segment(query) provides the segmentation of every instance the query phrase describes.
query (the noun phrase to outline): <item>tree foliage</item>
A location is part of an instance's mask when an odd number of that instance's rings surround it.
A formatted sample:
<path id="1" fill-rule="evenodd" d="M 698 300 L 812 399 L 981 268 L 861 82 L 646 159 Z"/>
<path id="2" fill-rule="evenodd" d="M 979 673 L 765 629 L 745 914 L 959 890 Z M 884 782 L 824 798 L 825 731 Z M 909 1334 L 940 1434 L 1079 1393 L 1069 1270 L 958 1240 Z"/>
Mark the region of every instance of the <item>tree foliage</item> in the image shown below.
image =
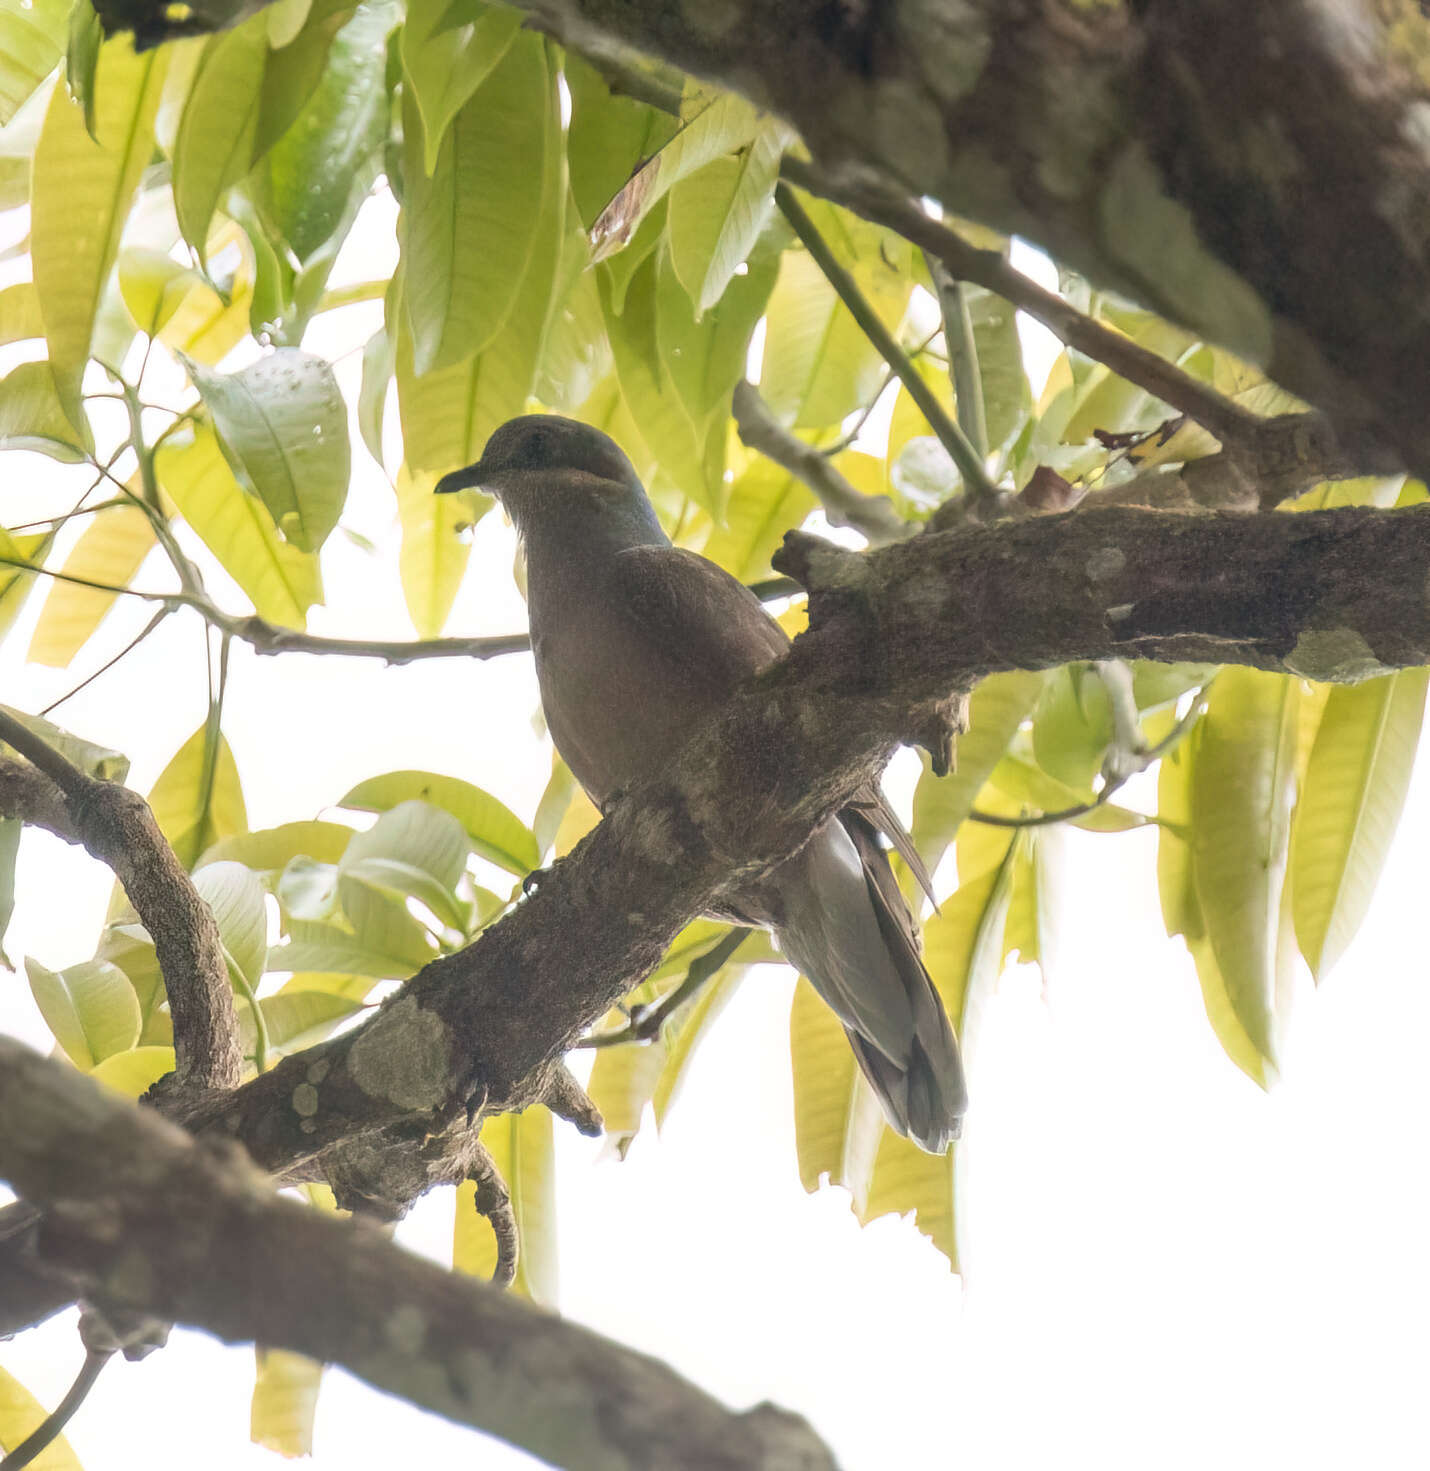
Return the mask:
<path id="1" fill-rule="evenodd" d="M 494 772 L 376 771 L 319 820 L 326 793 L 278 827 L 250 831 L 241 772 L 224 736 L 229 641 L 279 650 L 323 600 L 323 551 L 341 531 L 353 456 L 369 455 L 390 479 L 413 644 L 367 650 L 313 635 L 312 652 L 433 656 L 467 569 L 471 528 L 489 503 L 432 496 L 437 476 L 474 459 L 497 424 L 538 406 L 597 424 L 630 453 L 673 539 L 758 585 L 787 531 L 823 521 L 881 539 L 1098 504 L 1151 502 L 1238 447 L 1221 426 L 1312 413 L 1250 361 L 1063 268 L 1058 305 L 1159 372 L 1109 366 L 1088 343 L 1031 355 L 1012 301 L 950 271 L 910 237 L 780 177 L 814 184 L 792 127 L 741 97 L 659 66 L 570 51 L 507 7 L 466 0 L 283 0 L 226 30 L 136 53 L 129 36 L 102 37 L 88 0 L 16 0 L 0 7 L 0 204 L 29 218 L 0 307 L 0 441 L 20 476 L 34 453 L 68 466 L 50 518 L 0 533 L 0 633 L 40 599 L 27 657 L 88 675 L 118 653 L 106 618 L 121 597 L 148 598 L 156 618 L 203 619 L 214 647 L 207 715 L 148 792 L 157 822 L 217 920 L 250 1076 L 334 1033 L 435 959 L 463 949 L 521 900 L 524 875 L 570 850 L 597 819 L 559 762 L 537 809 L 515 814 L 482 785 Z M 925 917 L 925 959 L 959 1032 L 975 1048 L 977 1012 L 1007 964 L 1057 965 L 1060 828 L 1072 824 L 1107 841 L 1155 824 L 1163 918 L 1194 956 L 1209 1022 L 1232 1064 L 1266 1087 L 1278 1068 L 1286 967 L 1329 972 L 1364 919 L 1408 786 L 1426 693 L 1425 669 L 1379 670 L 1365 647 L 1309 649 L 1284 671 L 1135 661 L 1010 670 L 978 684 L 950 774 L 925 761 L 913 800 L 912 836 L 939 880 L 940 910 Z M 957 1268 L 956 1154 L 932 1159 L 888 1132 L 831 1016 L 800 985 L 789 1020 L 799 1174 L 806 1188 L 845 1186 L 861 1219 L 908 1211 Z M 24 961 L 33 998 L 72 1065 L 135 1097 L 173 1066 L 173 1026 L 153 940 L 119 892 L 92 957 L 58 971 Z M 651 1035 L 612 1043 L 631 1023 L 617 1011 L 597 1026 L 589 1092 L 619 1145 L 665 1120 L 701 1039 L 751 965 L 779 958 L 751 936 Z M 549 1303 L 555 1285 L 552 1114 L 541 1108 L 486 1119 L 480 1137 L 509 1188 L 523 1249 L 515 1290 Z M 265 1353 L 255 1389 L 253 1436 L 288 1451 L 303 1448 L 317 1386 L 305 1359 Z M 1426 493 L 1401 475 L 1349 478 L 1337 460 L 1269 515 L 1345 505 L 1409 506 Z M 308 342 L 315 323 L 382 301 L 354 402 Z M 629 1000 L 658 1008 L 725 939 L 722 927 L 697 920 Z M 399 205 L 396 270 L 367 280 L 346 269 L 388 195 Z M 497 1258 L 491 1231 L 469 1206 L 459 1211 L 453 1265 L 490 1276 Z M 26 719 L 88 771 L 121 777 L 120 758 Z M 12 907 L 19 822 L 0 821 L 0 941 Z M 1010 240 L 950 215 L 942 218 L 1009 276 Z M 22 1389 L 4 1381 L 0 1444 L 34 1412 Z M 731 406 L 740 391 L 757 394 L 763 438 Z M 1372 674 L 1329 690 L 1306 677 Z M 152 383 L 184 385 L 151 407 Z"/>

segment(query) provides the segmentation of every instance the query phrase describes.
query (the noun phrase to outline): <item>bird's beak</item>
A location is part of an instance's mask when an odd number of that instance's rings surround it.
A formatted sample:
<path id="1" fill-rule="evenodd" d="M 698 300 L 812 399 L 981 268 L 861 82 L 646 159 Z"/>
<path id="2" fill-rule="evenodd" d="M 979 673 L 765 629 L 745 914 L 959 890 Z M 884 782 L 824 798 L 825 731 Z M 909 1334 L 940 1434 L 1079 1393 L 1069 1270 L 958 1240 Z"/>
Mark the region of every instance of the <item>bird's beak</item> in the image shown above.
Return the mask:
<path id="1" fill-rule="evenodd" d="M 484 480 L 489 477 L 494 467 L 489 465 L 483 460 L 479 460 L 473 464 L 449 473 L 441 478 L 433 489 L 435 494 L 444 494 L 471 488 L 480 488 Z"/>

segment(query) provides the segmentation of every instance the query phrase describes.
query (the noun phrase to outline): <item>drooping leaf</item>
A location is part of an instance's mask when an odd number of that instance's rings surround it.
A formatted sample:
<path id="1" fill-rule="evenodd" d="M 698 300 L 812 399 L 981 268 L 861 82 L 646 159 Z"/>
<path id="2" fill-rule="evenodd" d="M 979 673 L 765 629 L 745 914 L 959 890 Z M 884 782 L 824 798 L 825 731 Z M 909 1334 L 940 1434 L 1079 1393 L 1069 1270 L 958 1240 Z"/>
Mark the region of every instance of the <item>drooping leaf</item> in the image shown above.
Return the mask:
<path id="1" fill-rule="evenodd" d="M 0 125 L 8 124 L 22 105 L 36 90 L 54 68 L 65 48 L 69 6 L 62 0 L 5 0 L 0 6 Z"/>
<path id="2" fill-rule="evenodd" d="M 760 115 L 754 105 L 733 93 L 697 94 L 691 101 L 691 112 L 678 131 L 623 184 L 590 227 L 594 259 L 597 263 L 620 251 L 629 243 L 647 214 L 675 185 L 719 157 L 751 143 L 761 126 Z"/>
<path id="3" fill-rule="evenodd" d="M 1350 943 L 1366 914 L 1400 818 L 1419 741 L 1427 687 L 1427 670 L 1410 669 L 1355 685 L 1334 687 L 1329 693 L 1310 754 L 1303 791 L 1297 804 L 1291 846 L 1292 893 L 1296 932 L 1301 951 L 1317 980 L 1328 972 Z"/>
<path id="4" fill-rule="evenodd" d="M 408 800 L 422 800 L 451 814 L 463 825 L 477 854 L 521 877 L 539 866 L 538 847 L 529 829 L 499 800 L 479 788 L 456 777 L 406 769 L 368 779 L 349 791 L 337 805 L 364 811 L 385 812 Z"/>
<path id="5" fill-rule="evenodd" d="M 1106 688 L 1089 664 L 1069 664 L 1047 673 L 1032 726 L 1033 749 L 1038 765 L 1072 791 L 1088 796 L 1092 795 L 1092 780 L 1101 768 L 1112 734 L 1111 711 Z"/>
<path id="6" fill-rule="evenodd" d="M 466 917 L 455 891 L 462 876 L 470 846 L 466 832 L 459 821 L 448 812 L 425 801 L 409 799 L 383 812 L 373 827 L 353 835 L 339 865 L 340 876 L 354 877 L 376 888 L 419 900 L 444 922 L 462 929 Z"/>
<path id="7" fill-rule="evenodd" d="M 667 229 L 672 265 L 698 317 L 715 304 L 750 253 L 773 211 L 773 192 L 782 155 L 793 135 L 789 129 L 775 119 L 761 122 L 750 142 L 737 155 L 718 157 L 671 188 L 667 216 Z"/>
<path id="8" fill-rule="evenodd" d="M 393 954 L 374 948 L 352 933 L 333 924 L 295 918 L 288 921 L 289 939 L 286 943 L 270 948 L 266 964 L 269 971 L 311 972 L 347 976 L 356 975 L 376 979 L 407 979 L 431 954 L 425 951 L 415 957 L 410 954 Z"/>
<path id="9" fill-rule="evenodd" d="M 294 986 L 291 980 L 278 994 L 261 997 L 259 1004 L 265 1020 L 270 1047 L 281 1052 L 295 1051 L 314 1044 L 331 1034 L 338 1024 L 362 1009 L 362 997 L 312 986 Z"/>
<path id="10" fill-rule="evenodd" d="M 101 47 L 94 87 L 94 137 L 86 129 L 84 111 L 61 86 L 53 91 L 35 155 L 31 231 L 33 276 L 45 323 L 50 361 L 62 404 L 73 423 L 80 423 L 79 390 L 104 286 L 115 261 L 130 202 L 153 148 L 153 125 L 170 54 L 163 47 L 136 56 L 128 36 L 120 36 Z"/>
<path id="11" fill-rule="evenodd" d="M 59 971 L 51 971 L 29 956 L 25 962 L 32 996 L 60 1047 L 77 1067 L 87 1071 L 111 1055 L 128 1051 L 139 1041 L 142 1019 L 138 998 L 126 975 L 116 965 L 103 961 L 86 961 Z"/>
<path id="12" fill-rule="evenodd" d="M 0 345 L 24 340 L 43 337 L 44 325 L 33 283 L 26 281 L 0 289 Z"/>
<path id="13" fill-rule="evenodd" d="M 214 420 L 224 452 L 240 482 L 263 502 L 285 537 L 305 552 L 316 552 L 336 524 L 346 499 L 351 466 L 346 407 L 329 363 L 297 348 L 280 348 L 234 374 L 219 374 L 190 361 L 188 369 Z"/>
<path id="14" fill-rule="evenodd" d="M 257 1348 L 257 1370 L 250 1410 L 250 1438 L 256 1444 L 286 1457 L 309 1456 L 313 1450 L 313 1426 L 324 1365 L 302 1355 L 282 1350 Z"/>
<path id="15" fill-rule="evenodd" d="M 23 608 L 24 602 L 36 580 L 34 574 L 19 570 L 15 564 L 37 562 L 42 559 L 52 537 L 43 533 L 13 536 L 0 528 L 0 635 L 8 630 Z"/>
<path id="16" fill-rule="evenodd" d="M 72 576 L 119 587 L 128 586 L 155 543 L 155 531 L 149 517 L 135 506 L 117 505 L 94 516 L 64 562 L 62 570 Z M 100 625 L 116 601 L 117 594 L 58 580 L 49 587 L 28 651 L 29 661 L 59 668 L 66 667 Z"/>
<path id="17" fill-rule="evenodd" d="M 402 542 L 399 566 L 408 612 L 419 638 L 436 638 L 442 633 L 465 574 L 471 545 L 464 533 L 474 519 L 465 497 L 433 494 L 437 476 L 429 472 L 414 474 L 404 465 L 399 469 L 396 485 Z M 482 513 L 492 505 L 489 497 L 471 498 Z"/>
<path id="18" fill-rule="evenodd" d="M 480 1137 L 509 1191 L 519 1237 L 519 1258 L 513 1290 L 544 1306 L 555 1307 L 559 1292 L 557 1249 L 554 1135 L 552 1116 L 546 1108 L 536 1104 L 519 1114 L 498 1115 L 483 1122 Z M 453 1268 L 489 1280 L 496 1265 L 496 1245 L 490 1224 L 475 1211 L 475 1186 L 470 1181 L 457 1190 Z"/>
<path id="19" fill-rule="evenodd" d="M 801 525 L 818 502 L 803 481 L 766 458 L 756 458 L 731 486 L 725 503 L 724 518 L 705 547 L 704 554 L 746 583 L 772 574 L 770 558 L 781 543 L 786 532 Z"/>
<path id="20" fill-rule="evenodd" d="M 542 216 L 543 190 L 531 184 L 547 174 L 547 158 L 559 148 L 559 122 L 553 72 L 541 37 L 526 33 L 513 39 L 494 68 L 462 108 L 444 138 L 430 179 L 421 164 L 422 131 L 411 105 L 406 135 L 413 156 L 406 175 L 404 262 L 405 299 L 412 332 L 414 369 L 419 375 L 463 361 L 491 344 L 517 302 Z"/>
<path id="21" fill-rule="evenodd" d="M 149 792 L 149 802 L 161 830 L 185 866 L 191 868 L 200 855 L 221 838 L 247 831 L 247 815 L 236 766 L 226 739 L 220 734 L 210 744 L 207 724 L 200 726 L 172 758 Z"/>
<path id="22" fill-rule="evenodd" d="M 122 782 L 129 772 L 128 756 L 73 735 L 45 719 L 0 704 L 0 709 L 37 735 L 85 773 L 100 780 Z M 0 750 L 10 749 L 0 741 Z"/>
<path id="23" fill-rule="evenodd" d="M 521 26 L 521 13 L 501 5 L 474 4 L 461 24 L 453 28 L 442 24 L 449 7 L 448 0 L 415 0 L 408 7 L 400 41 L 404 72 L 421 120 L 423 171 L 430 176 L 437 166 L 439 150 L 452 119 L 502 59 Z"/>
<path id="24" fill-rule="evenodd" d="M 203 862 L 235 861 L 259 873 L 282 870 L 292 858 L 301 854 L 323 863 L 337 865 L 353 835 L 353 830 L 341 824 L 321 821 L 301 821 L 223 838 L 203 854 Z"/>
<path id="25" fill-rule="evenodd" d="M 193 876 L 195 888 L 213 913 L 226 954 L 250 990 L 256 990 L 264 974 L 267 952 L 267 914 L 263 887 L 254 873 L 242 864 L 231 861 L 219 861 L 197 869 Z"/>
<path id="26" fill-rule="evenodd" d="M 398 20 L 398 8 L 389 0 L 365 0 L 332 40 L 319 83 L 294 121 L 268 151 L 251 178 L 255 201 L 277 235 L 288 243 L 297 259 L 305 264 L 317 256 L 351 215 L 355 199 L 366 194 L 376 173 L 387 122 L 386 38 Z"/>
<path id="27" fill-rule="evenodd" d="M 252 602 L 257 615 L 282 626 L 303 628 L 308 608 L 323 598 L 318 556 L 282 539 L 267 506 L 240 486 L 210 426 L 200 422 L 189 437 L 171 436 L 156 454 L 156 466 L 161 486 L 181 515 Z"/>
<path id="28" fill-rule="evenodd" d="M 15 872 L 22 826 L 18 819 L 8 818 L 0 821 L 0 966 L 12 969 L 12 965 L 4 950 L 5 935 L 13 915 L 15 896 Z"/>
<path id="29" fill-rule="evenodd" d="M 66 412 L 49 365 L 43 362 L 20 363 L 0 381 L 0 450 L 28 450 L 44 454 L 61 462 L 72 463 L 82 460 L 90 444 L 87 425 L 81 417 L 82 430 L 77 430 Z"/>
<path id="30" fill-rule="evenodd" d="M 175 209 L 183 237 L 204 262 L 210 222 L 225 190 L 247 173 L 252 161 L 269 48 L 267 15 L 255 15 L 228 31 L 210 37 L 205 43 L 186 98 L 172 153 L 172 183 Z"/>

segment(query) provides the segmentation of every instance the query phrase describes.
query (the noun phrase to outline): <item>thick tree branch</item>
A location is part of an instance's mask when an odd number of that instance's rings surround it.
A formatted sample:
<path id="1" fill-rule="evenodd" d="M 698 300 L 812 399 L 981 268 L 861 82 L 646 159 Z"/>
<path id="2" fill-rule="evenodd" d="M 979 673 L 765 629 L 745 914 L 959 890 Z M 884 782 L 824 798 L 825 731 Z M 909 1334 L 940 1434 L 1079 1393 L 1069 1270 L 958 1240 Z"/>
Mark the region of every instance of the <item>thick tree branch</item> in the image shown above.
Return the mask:
<path id="1" fill-rule="evenodd" d="M 144 798 L 119 784 L 92 779 L 11 718 L 0 711 L 0 738 L 38 762 L 34 766 L 0 755 L 0 813 L 45 828 L 68 842 L 77 844 L 111 868 L 154 942 L 171 1010 L 176 1061 L 173 1085 L 183 1091 L 232 1088 L 239 1080 L 241 1060 L 238 1027 L 227 970 L 215 920 L 163 836 Z"/>
<path id="2" fill-rule="evenodd" d="M 342 1365 L 371 1384 L 461 1423 L 481 1428 L 557 1466 L 633 1471 L 655 1466 L 678 1471 L 833 1471 L 834 1459 L 803 1420 L 765 1404 L 745 1414 L 733 1413 L 659 1362 L 414 1256 L 360 1225 L 345 1223 L 278 1196 L 235 1149 L 206 1144 L 10 1039 L 0 1038 L 0 1176 L 46 1209 L 38 1255 L 80 1281 L 100 1306 L 143 1312 L 205 1329 L 226 1341 L 258 1342 Z"/>

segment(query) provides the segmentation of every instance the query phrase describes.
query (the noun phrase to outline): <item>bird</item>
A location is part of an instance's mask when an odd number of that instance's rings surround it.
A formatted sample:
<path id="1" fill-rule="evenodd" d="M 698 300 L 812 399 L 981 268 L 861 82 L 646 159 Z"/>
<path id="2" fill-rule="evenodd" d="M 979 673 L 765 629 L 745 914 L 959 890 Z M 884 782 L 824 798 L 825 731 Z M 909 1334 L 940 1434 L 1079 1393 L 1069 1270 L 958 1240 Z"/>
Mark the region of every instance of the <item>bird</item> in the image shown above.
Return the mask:
<path id="1" fill-rule="evenodd" d="M 790 640 L 753 593 L 716 563 L 670 542 L 627 454 L 604 432 L 577 420 L 547 413 L 511 418 L 490 435 L 477 462 L 440 478 L 437 494 L 478 487 L 500 499 L 524 544 L 531 641 L 545 720 L 557 750 L 599 810 L 673 758 L 692 732 L 711 718 L 741 684 L 785 655 Z M 719 917 L 771 929 L 783 953 L 837 1016 L 891 1127 L 931 1153 L 941 1154 L 959 1134 L 968 1099 L 957 1039 L 919 952 L 918 930 L 878 836 L 882 830 L 928 890 L 928 876 L 910 838 L 875 785 L 817 829 L 805 845 L 755 885 L 722 902 Z"/>

